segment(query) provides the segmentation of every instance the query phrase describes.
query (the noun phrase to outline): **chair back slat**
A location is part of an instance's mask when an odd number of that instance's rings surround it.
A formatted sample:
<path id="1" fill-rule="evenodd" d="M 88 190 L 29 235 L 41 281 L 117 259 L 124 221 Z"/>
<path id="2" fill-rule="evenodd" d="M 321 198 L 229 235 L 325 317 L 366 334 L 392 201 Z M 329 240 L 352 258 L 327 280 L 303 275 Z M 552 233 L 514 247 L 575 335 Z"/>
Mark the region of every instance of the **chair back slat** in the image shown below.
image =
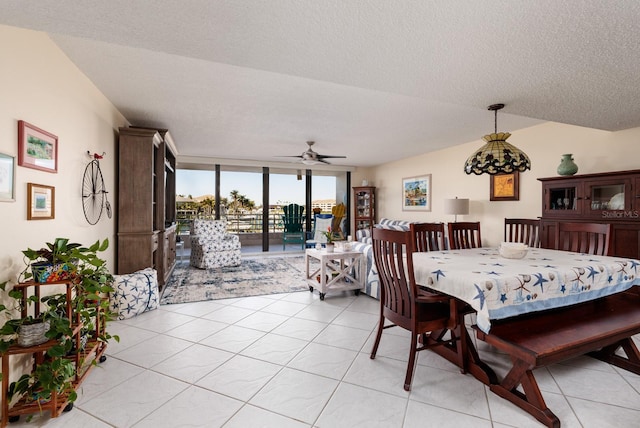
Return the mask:
<path id="1" fill-rule="evenodd" d="M 540 248 L 540 219 L 505 218 L 504 231 L 504 241 L 509 242 L 516 242 L 523 243 L 532 248 Z"/>
<path id="2" fill-rule="evenodd" d="M 414 253 L 409 232 L 380 229 L 373 229 L 373 250 L 375 262 L 377 267 L 381 285 L 380 294 L 381 304 L 389 310 L 384 313 L 390 312 L 397 315 L 390 319 L 395 323 L 402 326 L 408 325 L 412 316 L 412 298 L 415 294 L 415 282 L 413 278 L 413 271 L 412 258 L 405 255 Z"/>
<path id="3" fill-rule="evenodd" d="M 608 255 L 611 250 L 610 246 L 611 224 L 595 223 L 585 223 L 559 222 L 556 233 L 555 249 L 594 255 Z"/>
<path id="4" fill-rule="evenodd" d="M 482 247 L 480 228 L 480 222 L 457 222 L 453 223 L 448 223 L 449 241 L 449 249 L 461 249 L 478 248 Z"/>
<path id="5" fill-rule="evenodd" d="M 302 232 L 304 223 L 304 211 L 305 207 L 297 204 L 290 204 L 283 207 L 283 224 L 285 232 L 295 233 L 298 232 Z"/>
<path id="6" fill-rule="evenodd" d="M 410 231 L 413 236 L 415 245 L 415 251 L 419 252 L 438 251 L 446 249 L 444 240 L 445 230 L 444 223 L 410 223 Z"/>

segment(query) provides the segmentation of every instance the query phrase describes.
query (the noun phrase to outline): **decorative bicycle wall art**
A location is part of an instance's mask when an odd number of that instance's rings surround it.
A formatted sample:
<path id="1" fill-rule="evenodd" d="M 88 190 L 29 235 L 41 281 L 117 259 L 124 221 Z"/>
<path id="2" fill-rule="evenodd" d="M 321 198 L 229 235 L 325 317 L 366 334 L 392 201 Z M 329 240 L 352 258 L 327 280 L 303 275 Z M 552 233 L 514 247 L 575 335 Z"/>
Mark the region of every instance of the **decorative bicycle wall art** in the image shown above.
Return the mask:
<path id="1" fill-rule="evenodd" d="M 82 188 L 82 199 L 84 215 L 89 224 L 94 225 L 100 220 L 103 210 L 106 210 L 107 218 L 112 218 L 112 213 L 111 206 L 107 198 L 107 191 L 105 187 L 104 181 L 99 162 L 104 156 L 104 152 L 100 155 L 96 153 L 92 154 L 87 150 L 87 155 L 92 159 L 85 169 L 83 177 Z"/>

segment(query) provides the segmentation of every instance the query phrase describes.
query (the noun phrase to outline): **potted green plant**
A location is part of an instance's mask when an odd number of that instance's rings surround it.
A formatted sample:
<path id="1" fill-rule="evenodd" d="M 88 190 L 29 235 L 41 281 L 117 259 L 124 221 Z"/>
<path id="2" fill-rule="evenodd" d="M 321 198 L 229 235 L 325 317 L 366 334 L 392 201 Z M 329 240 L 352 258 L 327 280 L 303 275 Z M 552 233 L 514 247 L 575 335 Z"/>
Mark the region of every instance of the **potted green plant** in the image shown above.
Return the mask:
<path id="1" fill-rule="evenodd" d="M 77 256 L 81 248 L 81 244 L 77 243 L 70 243 L 68 238 L 56 238 L 53 243 L 46 243 L 46 247 L 36 250 L 29 248 L 21 252 L 25 257 L 26 267 L 22 274 L 23 280 L 32 279 L 37 282 L 53 282 L 66 279 L 73 275 L 75 266 L 77 265 Z"/>
<path id="2" fill-rule="evenodd" d="M 19 379 L 9 385 L 7 399 L 11 400 L 15 395 L 24 396 L 27 401 L 33 401 L 43 403 L 51 399 L 51 394 L 55 391 L 59 393 L 67 393 L 71 402 L 75 399 L 76 395 L 71 381 L 75 368 L 74 361 L 60 357 L 68 354 L 73 345 L 71 324 L 68 318 L 63 314 L 51 307 L 36 315 L 29 315 L 25 317 L 8 319 L 0 329 L 0 353 L 5 353 L 13 343 L 25 347 L 33 346 L 49 341 L 54 342 L 46 351 L 44 360 L 39 364 L 32 373 L 22 375 Z M 23 308 L 35 302 L 37 296 L 31 295 L 24 301 L 21 290 L 9 290 L 8 295 L 14 304 L 9 306 L 0 305 L 0 311 L 9 318 L 15 309 L 21 312 Z M 66 299 L 66 293 L 60 293 L 41 299 L 44 303 L 46 298 L 52 301 Z M 0 289 L 6 291 L 7 282 L 0 283 Z M 33 327 L 40 330 L 38 334 L 28 332 Z M 27 330 L 26 336 L 23 330 Z"/>
<path id="3" fill-rule="evenodd" d="M 8 394 L 7 398 L 10 402 L 14 396 L 24 396 L 27 402 L 32 401 L 40 404 L 50 401 L 53 393 L 66 394 L 69 402 L 73 403 L 77 397 L 73 383 L 76 367 L 74 361 L 64 357 L 70 354 L 73 346 L 72 330 L 68 319 L 64 318 L 52 311 L 45 311 L 42 316 L 48 328 L 46 335 L 47 340 L 55 340 L 54 344 L 47 349 L 43 361 L 37 365 L 31 373 L 24 374 L 16 381 L 9 384 Z"/>
<path id="4" fill-rule="evenodd" d="M 20 277 L 24 280 L 34 279 L 38 282 L 51 282 L 68 279 L 73 281 L 79 291 L 73 301 L 73 307 L 74 313 L 79 313 L 83 323 L 90 323 L 99 311 L 110 321 L 113 317 L 109 310 L 108 300 L 103 297 L 113 291 L 112 287 L 113 277 L 107 268 L 106 261 L 99 257 L 98 253 L 106 250 L 109 245 L 108 239 L 97 241 L 89 247 L 85 247 L 78 243 L 70 243 L 68 238 L 56 238 L 53 243 L 46 243 L 46 247 L 37 250 L 29 249 L 22 251 L 27 265 Z M 113 338 L 106 333 L 98 339 L 105 341 Z M 46 266 L 44 271 L 40 270 L 42 265 Z"/>
<path id="5" fill-rule="evenodd" d="M 325 245 L 326 251 L 329 252 L 333 252 L 334 250 L 334 244 L 333 239 L 334 241 L 334 236 L 330 226 L 326 229 L 328 230 L 321 233 L 326 237 L 327 241 Z"/>
<path id="6" fill-rule="evenodd" d="M 114 277 L 109 271 L 105 260 L 100 258 L 96 253 L 105 251 L 110 243 L 106 238 L 103 242 L 98 241 L 89 247 L 80 247 L 72 251 L 72 256 L 78 257 L 79 263 L 75 272 L 75 282 L 78 292 L 73 302 L 73 310 L 80 315 L 82 322 L 90 327 L 100 311 L 102 319 L 106 322 L 113 320 L 114 315 L 110 310 L 107 296 L 114 291 L 113 286 Z M 119 340 L 118 336 L 112 336 L 103 329 L 99 332 L 97 339 L 106 342 L 111 339 Z"/>
<path id="7" fill-rule="evenodd" d="M 43 313 L 16 318 L 12 317 L 14 313 L 23 313 L 23 309 L 27 308 L 36 301 L 37 297 L 33 295 L 28 296 L 26 300 L 23 297 L 22 291 L 13 289 L 8 292 L 6 289 L 7 281 L 0 284 L 0 290 L 7 292 L 8 300 L 9 307 L 0 303 L 0 311 L 6 319 L 0 330 L 0 353 L 4 353 L 10 346 L 16 343 L 21 346 L 26 347 L 40 344 L 46 342 L 48 339 L 46 335 L 51 327 L 51 319 Z"/>
<path id="8" fill-rule="evenodd" d="M 78 338 L 73 332 L 71 321 L 82 323 L 82 330 L 89 332 L 92 339 L 99 342 L 106 342 L 111 339 L 119 340 L 118 336 L 111 336 L 103 325 L 114 317 L 109 308 L 108 295 L 112 290 L 113 277 L 108 270 L 105 260 L 101 259 L 97 253 L 106 250 L 109 244 L 108 240 L 99 241 L 88 247 L 69 242 L 67 238 L 57 238 L 53 243 L 46 243 L 47 247 L 37 251 L 30 249 L 23 251 L 27 266 L 20 276 L 22 280 L 30 280 L 34 275 L 32 262 L 63 263 L 65 276 L 56 278 L 60 280 L 65 279 L 73 282 L 75 291 L 70 301 L 66 293 L 56 294 L 43 297 L 40 301 L 41 313 L 15 319 L 16 310 L 23 314 L 24 307 L 36 302 L 36 296 L 31 295 L 24 299 L 22 291 L 15 289 L 8 291 L 9 301 L 15 302 L 11 306 L 0 305 L 0 310 L 8 319 L 0 329 L 0 353 L 6 352 L 11 345 L 17 343 L 18 332 L 21 327 L 37 320 L 47 323 L 46 339 L 53 342 L 45 352 L 44 361 L 40 362 L 31 373 L 25 374 L 9 386 L 9 399 L 15 395 L 24 396 L 26 400 L 41 403 L 50 400 L 52 392 L 63 393 L 71 404 L 77 396 L 73 384 L 75 372 L 86 363 L 80 359 L 79 363 L 68 357 L 82 349 L 74 346 Z M 0 284 L 0 289 L 5 290 L 7 282 Z M 51 278 L 52 270 L 46 278 Z M 90 363 L 97 364 L 94 358 Z M 99 361 L 105 360 L 103 355 Z"/>

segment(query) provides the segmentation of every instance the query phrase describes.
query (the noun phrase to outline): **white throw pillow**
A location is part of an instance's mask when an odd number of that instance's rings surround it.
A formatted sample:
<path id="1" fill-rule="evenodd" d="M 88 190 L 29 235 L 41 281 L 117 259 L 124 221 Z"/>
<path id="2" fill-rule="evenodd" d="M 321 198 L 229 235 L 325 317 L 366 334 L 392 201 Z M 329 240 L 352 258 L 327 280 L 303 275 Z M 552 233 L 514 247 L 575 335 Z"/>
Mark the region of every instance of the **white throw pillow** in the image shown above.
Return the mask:
<path id="1" fill-rule="evenodd" d="M 159 295 L 157 277 L 157 271 L 151 268 L 147 268 L 130 274 L 118 275 L 114 275 L 114 292 L 110 294 L 110 308 L 117 316 L 119 320 L 127 319 L 145 312 L 159 307 Z"/>

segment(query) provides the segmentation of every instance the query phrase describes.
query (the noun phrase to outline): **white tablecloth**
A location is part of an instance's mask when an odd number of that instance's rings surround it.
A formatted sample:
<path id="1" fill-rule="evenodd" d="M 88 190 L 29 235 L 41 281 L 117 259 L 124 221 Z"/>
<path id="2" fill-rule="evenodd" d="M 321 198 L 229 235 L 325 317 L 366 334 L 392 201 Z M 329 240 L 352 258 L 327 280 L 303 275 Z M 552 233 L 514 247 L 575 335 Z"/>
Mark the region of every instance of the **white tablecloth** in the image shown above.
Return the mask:
<path id="1" fill-rule="evenodd" d="M 542 249 L 531 249 L 523 259 L 506 259 L 499 255 L 497 248 L 481 248 L 477 249 L 414 253 L 413 257 L 416 282 L 460 299 L 470 304 L 477 312 L 477 324 L 485 332 L 489 333 L 491 320 L 502 319 L 531 312 L 571 305 L 620 292 L 640 283 L 638 276 L 640 261 L 627 258 L 595 256 L 562 251 Z"/>

